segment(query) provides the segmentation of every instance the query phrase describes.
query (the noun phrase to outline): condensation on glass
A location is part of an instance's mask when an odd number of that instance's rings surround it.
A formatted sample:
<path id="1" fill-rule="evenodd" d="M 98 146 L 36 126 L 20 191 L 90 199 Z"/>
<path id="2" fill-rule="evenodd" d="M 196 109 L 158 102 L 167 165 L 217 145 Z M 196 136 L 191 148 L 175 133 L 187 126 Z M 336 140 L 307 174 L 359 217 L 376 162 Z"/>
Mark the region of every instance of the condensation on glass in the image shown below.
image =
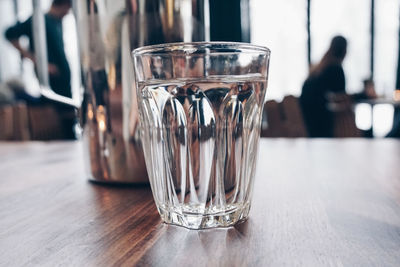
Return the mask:
<path id="1" fill-rule="evenodd" d="M 160 215 L 165 222 L 195 229 L 230 226 L 247 218 L 250 207 L 252 189 L 256 166 L 262 112 L 268 77 L 269 49 L 262 47 L 236 43 L 178 43 L 141 48 L 134 51 L 135 69 L 144 148 L 146 163 L 154 198 Z"/>

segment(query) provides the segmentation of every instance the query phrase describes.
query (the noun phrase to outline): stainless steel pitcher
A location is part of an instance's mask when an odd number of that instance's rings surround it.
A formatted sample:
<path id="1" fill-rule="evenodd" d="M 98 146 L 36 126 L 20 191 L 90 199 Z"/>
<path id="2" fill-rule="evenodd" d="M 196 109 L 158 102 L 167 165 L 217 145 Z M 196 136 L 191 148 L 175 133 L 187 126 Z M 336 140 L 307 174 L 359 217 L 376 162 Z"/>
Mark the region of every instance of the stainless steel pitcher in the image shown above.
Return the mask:
<path id="1" fill-rule="evenodd" d="M 141 143 L 136 95 L 134 81 L 134 73 L 131 57 L 131 51 L 135 48 L 146 45 L 171 42 L 188 41 L 207 41 L 206 27 L 208 15 L 205 6 L 207 0 L 74 0 L 74 7 L 78 32 L 84 95 L 81 107 L 81 116 L 86 156 L 87 175 L 93 180 L 104 182 L 135 183 L 142 183 L 148 180 Z"/>

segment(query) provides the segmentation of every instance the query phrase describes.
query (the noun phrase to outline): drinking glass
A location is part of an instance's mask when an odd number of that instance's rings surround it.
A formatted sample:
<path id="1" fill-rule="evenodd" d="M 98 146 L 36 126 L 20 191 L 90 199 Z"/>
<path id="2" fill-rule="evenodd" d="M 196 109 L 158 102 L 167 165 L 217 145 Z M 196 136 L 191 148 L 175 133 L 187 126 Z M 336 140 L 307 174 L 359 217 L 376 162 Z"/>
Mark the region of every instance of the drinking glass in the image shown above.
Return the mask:
<path id="1" fill-rule="evenodd" d="M 198 43 L 179 43 L 156 45 L 139 48 L 133 51 L 143 146 L 146 165 L 155 202 L 160 215 L 164 222 L 195 229 L 231 226 L 246 219 L 249 213 L 256 165 L 262 113 L 267 84 L 270 53 L 268 48 L 242 43 L 214 42 L 200 42 Z"/>

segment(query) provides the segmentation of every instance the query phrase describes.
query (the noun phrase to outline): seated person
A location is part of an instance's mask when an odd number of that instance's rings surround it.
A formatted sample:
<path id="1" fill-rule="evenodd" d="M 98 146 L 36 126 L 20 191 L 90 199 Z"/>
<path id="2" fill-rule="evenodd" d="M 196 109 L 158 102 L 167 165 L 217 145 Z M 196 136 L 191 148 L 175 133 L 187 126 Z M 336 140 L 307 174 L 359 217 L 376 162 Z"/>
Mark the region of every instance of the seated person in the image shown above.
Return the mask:
<path id="1" fill-rule="evenodd" d="M 373 99 L 377 98 L 377 94 L 376 94 L 374 81 L 370 79 L 365 79 L 363 82 L 363 88 L 362 92 L 351 95 L 352 99 L 355 101 L 366 99 Z"/>
<path id="2" fill-rule="evenodd" d="M 329 48 L 319 63 L 311 69 L 308 77 L 303 86 L 300 98 L 300 102 L 307 130 L 310 137 L 333 137 L 333 115 L 329 110 L 327 106 L 328 102 L 327 96 L 332 93 L 345 93 L 345 76 L 342 65 L 344 59 L 347 51 L 347 42 L 345 38 L 341 36 L 335 36 L 332 40 Z"/>

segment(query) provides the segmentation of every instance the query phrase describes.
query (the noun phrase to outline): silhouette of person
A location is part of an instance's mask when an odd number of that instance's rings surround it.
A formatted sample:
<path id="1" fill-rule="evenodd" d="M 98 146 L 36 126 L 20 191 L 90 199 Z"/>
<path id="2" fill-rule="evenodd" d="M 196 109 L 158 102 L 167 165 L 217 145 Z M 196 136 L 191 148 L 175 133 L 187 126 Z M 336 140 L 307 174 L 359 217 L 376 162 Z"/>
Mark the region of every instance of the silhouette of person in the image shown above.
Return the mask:
<path id="1" fill-rule="evenodd" d="M 300 98 L 300 102 L 307 130 L 310 137 L 333 137 L 333 115 L 327 108 L 328 101 L 327 96 L 331 93 L 345 93 L 345 75 L 342 67 L 342 63 L 346 55 L 347 49 L 347 40 L 342 36 L 335 36 L 332 40 L 329 48 L 319 63 L 315 67 L 311 68 L 310 73 L 303 85 L 302 92 Z"/>
<path id="2" fill-rule="evenodd" d="M 71 98 L 72 94 L 71 89 L 71 71 L 65 54 L 63 38 L 62 19 L 67 15 L 71 8 L 72 4 L 71 0 L 53 0 L 50 9 L 44 18 L 45 20 L 46 40 L 47 44 L 48 69 L 50 86 L 53 91 L 60 95 Z M 32 16 L 25 21 L 17 24 L 7 29 L 4 35 L 20 53 L 22 57 L 29 58 L 36 64 L 35 59 L 34 34 L 32 26 Z M 49 102 L 45 98 L 31 99 L 26 97 L 26 93 L 18 98 L 26 101 L 32 105 L 52 104 L 59 116 L 62 128 L 63 138 L 68 139 L 75 139 L 75 134 L 74 132 L 75 120 L 74 108 L 57 103 Z M 23 36 L 29 37 L 29 49 L 24 49 L 20 44 L 18 39 Z"/>
<path id="3" fill-rule="evenodd" d="M 53 0 L 52 4 L 49 11 L 45 16 L 46 37 L 47 43 L 48 65 L 50 87 L 57 93 L 67 97 L 71 97 L 71 74 L 69 65 L 65 54 L 63 38 L 62 21 L 63 17 L 67 14 L 71 8 L 71 0 Z M 22 57 L 29 58 L 35 63 L 33 34 L 32 29 L 32 16 L 25 21 L 26 22 L 19 23 L 7 29 L 5 33 L 5 36 L 20 53 Z M 29 49 L 26 50 L 20 46 L 19 39 L 22 36 L 27 36 L 29 39 Z"/>

